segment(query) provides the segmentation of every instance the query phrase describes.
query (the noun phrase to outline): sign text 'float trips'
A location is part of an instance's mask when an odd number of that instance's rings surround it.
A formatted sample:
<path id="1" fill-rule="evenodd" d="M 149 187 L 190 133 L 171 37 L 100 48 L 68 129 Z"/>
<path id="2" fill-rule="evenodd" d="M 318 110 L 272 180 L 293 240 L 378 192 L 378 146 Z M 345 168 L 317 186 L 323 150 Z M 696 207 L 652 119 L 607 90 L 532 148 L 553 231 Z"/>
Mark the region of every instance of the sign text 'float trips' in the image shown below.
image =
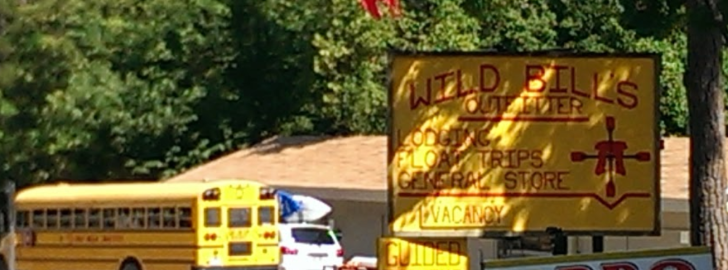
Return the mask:
<path id="1" fill-rule="evenodd" d="M 533 231 L 542 232 L 549 227 L 559 227 L 572 234 L 584 233 L 659 234 L 659 161 L 658 92 L 659 57 L 651 54 L 617 55 L 530 55 L 415 53 L 393 53 L 391 70 L 389 155 L 390 227 L 396 236 L 474 236 Z"/>

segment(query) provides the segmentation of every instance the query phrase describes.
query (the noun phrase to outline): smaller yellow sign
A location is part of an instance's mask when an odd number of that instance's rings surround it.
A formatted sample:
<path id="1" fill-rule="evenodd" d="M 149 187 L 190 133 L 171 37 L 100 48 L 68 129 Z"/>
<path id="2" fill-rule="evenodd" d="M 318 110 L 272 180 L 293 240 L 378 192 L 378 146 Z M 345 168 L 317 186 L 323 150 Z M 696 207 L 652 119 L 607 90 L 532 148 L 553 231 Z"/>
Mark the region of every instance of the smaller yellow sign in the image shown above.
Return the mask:
<path id="1" fill-rule="evenodd" d="M 378 249 L 378 270 L 468 270 L 467 238 L 379 238 Z"/>

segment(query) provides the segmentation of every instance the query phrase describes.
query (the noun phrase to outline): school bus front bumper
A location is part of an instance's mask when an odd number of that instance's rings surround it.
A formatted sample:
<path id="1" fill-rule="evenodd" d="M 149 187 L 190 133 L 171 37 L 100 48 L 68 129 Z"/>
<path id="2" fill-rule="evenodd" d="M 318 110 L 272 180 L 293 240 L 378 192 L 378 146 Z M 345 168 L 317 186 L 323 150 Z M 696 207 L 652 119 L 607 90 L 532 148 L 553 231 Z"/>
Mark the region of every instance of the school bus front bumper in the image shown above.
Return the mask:
<path id="1" fill-rule="evenodd" d="M 192 265 L 191 270 L 278 270 L 278 265 L 260 265 L 258 266 L 193 266 Z"/>

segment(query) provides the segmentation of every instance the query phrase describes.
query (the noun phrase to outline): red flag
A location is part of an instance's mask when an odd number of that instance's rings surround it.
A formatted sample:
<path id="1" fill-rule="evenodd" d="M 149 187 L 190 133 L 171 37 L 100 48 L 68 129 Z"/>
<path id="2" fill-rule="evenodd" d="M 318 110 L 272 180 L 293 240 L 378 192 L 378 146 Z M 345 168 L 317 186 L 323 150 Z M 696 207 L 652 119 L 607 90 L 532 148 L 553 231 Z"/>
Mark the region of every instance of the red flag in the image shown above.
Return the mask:
<path id="1" fill-rule="evenodd" d="M 377 6 L 377 1 L 380 1 L 378 0 L 360 0 L 362 5 L 367 12 L 373 17 L 376 19 L 382 18 L 380 13 Z"/>
<path id="2" fill-rule="evenodd" d="M 400 11 L 399 2 L 398 0 L 385 0 L 393 17 L 396 17 L 400 15 Z"/>
<path id="3" fill-rule="evenodd" d="M 392 16 L 397 17 L 400 13 L 399 3 L 398 0 L 359 0 L 364 8 L 370 15 L 376 19 L 380 19 L 382 15 L 378 9 L 377 2 L 382 1 L 387 5 Z"/>

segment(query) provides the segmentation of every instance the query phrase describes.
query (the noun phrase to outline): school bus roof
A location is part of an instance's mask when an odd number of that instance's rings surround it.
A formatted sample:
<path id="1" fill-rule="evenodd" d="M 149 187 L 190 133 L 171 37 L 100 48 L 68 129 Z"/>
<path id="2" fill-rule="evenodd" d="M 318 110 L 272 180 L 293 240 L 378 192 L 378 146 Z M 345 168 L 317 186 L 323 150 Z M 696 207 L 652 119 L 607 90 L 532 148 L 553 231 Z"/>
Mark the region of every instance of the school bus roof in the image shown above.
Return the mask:
<path id="1" fill-rule="evenodd" d="M 21 204 L 28 203 L 32 204 L 39 203 L 68 203 L 89 201 L 112 200 L 175 200 L 193 199 L 199 196 L 206 190 L 214 187 L 237 186 L 245 186 L 262 187 L 266 185 L 258 182 L 245 180 L 222 179 L 203 182 L 182 182 L 178 183 L 160 182 L 123 182 L 88 184 L 71 184 L 67 183 L 47 184 L 30 187 L 20 190 L 15 197 L 16 203 Z"/>

